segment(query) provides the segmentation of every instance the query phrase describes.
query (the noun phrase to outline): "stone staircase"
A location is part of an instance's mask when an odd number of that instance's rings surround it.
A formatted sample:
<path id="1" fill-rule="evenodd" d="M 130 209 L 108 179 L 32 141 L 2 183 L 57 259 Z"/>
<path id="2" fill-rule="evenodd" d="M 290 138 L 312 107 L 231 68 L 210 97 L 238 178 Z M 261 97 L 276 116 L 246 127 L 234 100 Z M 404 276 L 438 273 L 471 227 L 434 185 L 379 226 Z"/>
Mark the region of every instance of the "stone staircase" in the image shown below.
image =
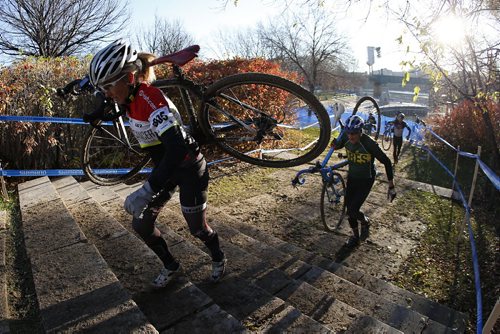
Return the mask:
<path id="1" fill-rule="evenodd" d="M 211 260 L 203 244 L 191 235 L 182 217 L 177 198 L 172 199 L 158 217 L 158 227 L 163 233 L 172 252 L 181 262 L 184 273 L 165 289 L 154 290 L 148 285 L 162 267 L 159 259 L 135 234 L 131 225 L 131 217 L 123 209 L 124 198 L 139 185 L 98 186 L 89 182 L 79 183 L 71 177 L 52 179 L 42 177 L 18 185 L 26 247 L 30 258 L 43 325 L 47 332 L 146 333 L 241 333 L 245 332 L 302 333 L 461 333 L 465 331 L 466 315 L 402 289 L 376 276 L 347 265 L 356 255 L 346 256 L 340 264 L 330 254 L 339 250 L 346 237 L 324 232 L 312 234 L 310 243 L 297 243 L 287 236 L 296 232 L 289 228 L 281 233 L 271 233 L 254 222 L 269 217 L 249 210 L 239 214 L 237 208 L 247 206 L 256 201 L 273 206 L 281 205 L 275 198 L 263 195 L 239 200 L 232 205 L 209 208 L 210 224 L 219 232 L 222 246 L 229 261 L 226 276 L 217 285 L 209 280 Z M 305 196 L 304 202 L 316 210 L 301 209 L 309 213 L 293 212 L 292 207 L 281 204 L 284 212 L 288 209 L 293 221 L 315 221 L 318 210 L 317 199 Z M 367 205 L 373 215 L 381 215 L 376 204 L 379 194 L 375 190 Z M 305 194 L 292 191 L 280 195 L 286 200 L 292 202 Z M 383 234 L 382 225 L 373 232 Z M 367 244 L 360 247 L 379 247 Z M 279 174 L 289 182 L 288 176 Z"/>

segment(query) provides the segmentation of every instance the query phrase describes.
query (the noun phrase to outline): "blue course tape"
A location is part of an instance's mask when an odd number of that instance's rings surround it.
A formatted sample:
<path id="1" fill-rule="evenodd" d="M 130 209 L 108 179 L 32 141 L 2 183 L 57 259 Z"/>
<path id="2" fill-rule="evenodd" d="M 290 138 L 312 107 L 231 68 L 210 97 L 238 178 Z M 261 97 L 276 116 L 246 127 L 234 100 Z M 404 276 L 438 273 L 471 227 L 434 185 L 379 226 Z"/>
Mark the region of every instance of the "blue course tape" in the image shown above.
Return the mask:
<path id="1" fill-rule="evenodd" d="M 55 117 L 33 116 L 18 116 L 0 115 L 0 121 L 11 121 L 37 123 L 49 123 L 70 124 L 89 125 L 89 123 L 84 121 L 80 118 L 69 118 Z M 111 125 L 114 124 L 110 121 L 106 121 L 101 123 L 101 125 Z M 128 122 L 124 122 L 127 127 Z"/>
<path id="2" fill-rule="evenodd" d="M 466 212 L 466 219 L 468 224 L 469 238 L 471 246 L 473 265 L 474 277 L 476 294 L 477 316 L 476 322 L 477 334 L 481 334 L 483 326 L 482 321 L 482 297 L 480 279 L 480 271 L 475 241 L 472 228 L 470 222 L 470 213 L 468 209 Z"/>
<path id="3" fill-rule="evenodd" d="M 41 123 L 48 122 L 52 123 L 73 124 L 89 124 L 85 122 L 80 118 L 70 118 L 54 117 L 32 116 L 16 116 L 0 115 L 0 121 L 7 121 L 28 122 Z"/>
<path id="4" fill-rule="evenodd" d="M 454 150 L 456 151 L 458 150 L 449 143 L 441 137 L 434 132 L 434 131 L 429 128 L 427 128 L 430 133 L 432 134 L 441 141 Z"/>
<path id="5" fill-rule="evenodd" d="M 84 176 L 83 170 L 79 169 L 59 169 L 37 170 L 4 170 L 0 169 L 0 175 L 10 177 L 17 177 L 50 176 Z M 115 175 L 126 174 L 132 169 L 128 168 L 120 168 L 118 169 L 94 169 L 93 172 L 98 175 L 102 174 Z M 152 168 L 144 168 L 138 173 L 151 173 Z"/>
<path id="6" fill-rule="evenodd" d="M 500 191 L 500 178 L 485 164 L 482 160 L 478 159 L 477 160 L 478 162 L 485 175 L 486 175 L 493 184 L 498 191 Z"/>
<path id="7" fill-rule="evenodd" d="M 473 154 L 468 152 L 460 151 L 458 151 L 458 154 L 465 157 L 474 159 L 478 158 L 478 155 L 477 154 Z"/>
<path id="8" fill-rule="evenodd" d="M 10 170 L 0 169 L 0 175 L 8 177 L 31 177 L 48 176 L 52 177 L 61 176 L 83 176 L 84 174 L 83 169 L 58 169 L 36 170 Z M 115 175 L 125 174 L 129 172 L 132 168 L 118 168 L 116 169 L 93 169 L 93 173 L 100 175 L 100 174 Z M 236 159 L 232 157 L 227 157 L 222 159 L 206 163 L 210 166 L 226 161 Z M 151 173 L 152 168 L 144 168 L 138 173 Z"/>

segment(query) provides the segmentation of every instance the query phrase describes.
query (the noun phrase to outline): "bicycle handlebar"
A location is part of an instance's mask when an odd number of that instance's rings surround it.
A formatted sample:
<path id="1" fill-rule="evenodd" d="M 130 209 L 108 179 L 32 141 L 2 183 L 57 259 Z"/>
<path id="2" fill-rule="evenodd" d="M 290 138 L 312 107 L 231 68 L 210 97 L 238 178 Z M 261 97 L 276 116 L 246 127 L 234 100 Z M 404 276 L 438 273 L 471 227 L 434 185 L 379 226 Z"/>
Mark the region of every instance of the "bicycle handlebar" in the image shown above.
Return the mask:
<path id="1" fill-rule="evenodd" d="M 316 166 L 310 167 L 307 169 L 302 170 L 297 173 L 295 177 L 292 181 L 292 184 L 294 187 L 298 185 L 303 185 L 305 182 L 305 178 L 303 177 L 299 177 L 302 176 L 304 174 L 309 173 L 307 174 L 312 174 L 320 171 L 322 167 L 320 162 L 318 160 L 315 165 Z"/>
<path id="2" fill-rule="evenodd" d="M 96 107 L 92 112 L 83 114 L 83 120 L 94 125 L 93 122 L 97 120 L 108 121 L 114 120 L 123 114 L 113 101 L 105 97 L 103 93 L 95 88 L 91 83 L 88 74 L 85 77 L 71 81 L 65 86 L 56 90 L 58 96 L 64 98 L 68 96 L 69 94 L 77 96 L 85 92 L 94 92 L 97 102 Z"/>
<path id="3" fill-rule="evenodd" d="M 87 91 L 92 91 L 94 88 L 90 82 L 88 75 L 80 79 L 77 79 L 72 81 L 62 88 L 57 88 L 56 93 L 57 91 L 57 95 L 64 98 L 65 97 L 69 94 L 74 95 L 80 95 L 82 92 Z"/>

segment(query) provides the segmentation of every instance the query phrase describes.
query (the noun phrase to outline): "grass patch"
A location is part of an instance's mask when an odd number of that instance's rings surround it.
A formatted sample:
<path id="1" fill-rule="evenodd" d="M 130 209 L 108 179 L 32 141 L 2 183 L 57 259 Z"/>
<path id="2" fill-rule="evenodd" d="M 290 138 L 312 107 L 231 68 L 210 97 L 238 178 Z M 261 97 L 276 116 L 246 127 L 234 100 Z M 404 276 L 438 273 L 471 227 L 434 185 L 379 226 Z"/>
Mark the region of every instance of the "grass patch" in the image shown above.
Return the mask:
<path id="1" fill-rule="evenodd" d="M 431 157 L 428 158 L 427 153 L 418 148 L 405 144 L 403 150 L 406 151 L 400 164 L 400 171 L 404 173 L 407 178 L 418 181 L 447 188 L 452 188 L 453 178 L 445 171 L 442 166 Z M 493 187 L 483 172 L 479 169 L 473 198 L 476 200 L 472 206 L 482 205 L 485 200 L 491 209 L 498 202 L 499 194 Z M 476 160 L 459 156 L 457 174 L 456 178 L 467 200 L 468 199 L 473 179 Z M 445 153 L 434 153 L 437 157 L 452 174 L 455 168 L 456 155 L 452 151 Z"/>
<path id="2" fill-rule="evenodd" d="M 475 289 L 471 248 L 466 226 L 463 231 L 459 232 L 464 216 L 464 210 L 462 206 L 433 194 L 417 191 L 411 191 L 398 201 L 398 206 L 393 206 L 387 213 L 390 219 L 394 219 L 398 216 L 406 216 L 418 219 L 427 224 L 427 229 L 421 237 L 419 245 L 401 267 L 400 271 L 394 278 L 396 284 L 403 288 L 417 293 L 470 315 L 468 331 L 475 332 L 476 293 Z M 495 218 L 491 212 L 476 210 L 470 219 L 476 244 L 481 277 L 483 305 L 483 322 L 487 319 L 500 292 L 500 285 L 499 260 L 495 257 L 499 250 L 499 240 L 493 223 Z"/>
<path id="3" fill-rule="evenodd" d="M 217 206 L 231 203 L 238 200 L 247 198 L 261 194 L 264 192 L 271 192 L 276 191 L 279 186 L 271 176 L 270 176 L 275 170 L 271 168 L 262 168 L 251 167 L 244 171 L 239 171 L 221 178 L 216 179 L 211 181 L 209 188 L 209 203 Z"/>
<path id="4" fill-rule="evenodd" d="M 9 307 L 10 312 L 8 321 L 11 333 L 44 333 L 39 312 L 39 308 L 31 270 L 31 265 L 26 252 L 22 227 L 22 221 L 17 198 L 11 193 L 11 200 L 7 202 L 0 198 L 0 210 L 7 211 L 9 217 L 7 227 L 5 256 L 6 254 L 6 267 L 7 287 Z"/>

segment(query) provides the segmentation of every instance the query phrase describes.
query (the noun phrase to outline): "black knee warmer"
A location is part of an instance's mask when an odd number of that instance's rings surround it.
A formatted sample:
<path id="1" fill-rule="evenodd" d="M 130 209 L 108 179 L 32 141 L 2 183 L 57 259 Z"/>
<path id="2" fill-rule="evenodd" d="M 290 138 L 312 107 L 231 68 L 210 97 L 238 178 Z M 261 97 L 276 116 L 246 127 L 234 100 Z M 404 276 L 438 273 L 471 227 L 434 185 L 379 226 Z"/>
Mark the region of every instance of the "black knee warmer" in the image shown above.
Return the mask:
<path id="1" fill-rule="evenodd" d="M 134 218 L 132 221 L 132 224 L 133 228 L 140 237 L 147 243 L 147 239 L 154 233 L 154 225 L 153 223 L 149 224 L 142 220 Z"/>
<path id="2" fill-rule="evenodd" d="M 224 254 L 220 248 L 219 240 L 218 235 L 216 231 L 209 232 L 205 230 L 200 230 L 192 235 L 195 236 L 204 242 L 204 243 L 211 253 L 212 260 L 216 262 L 220 262 L 224 258 Z"/>
<path id="3" fill-rule="evenodd" d="M 162 238 L 158 230 L 158 235 L 155 235 L 155 229 L 154 224 L 148 224 L 144 221 L 137 219 L 133 219 L 132 224 L 134 229 L 143 240 L 146 244 L 160 259 L 163 263 L 166 268 L 170 269 L 174 269 L 178 266 L 177 262 L 170 252 L 166 241 Z"/>

